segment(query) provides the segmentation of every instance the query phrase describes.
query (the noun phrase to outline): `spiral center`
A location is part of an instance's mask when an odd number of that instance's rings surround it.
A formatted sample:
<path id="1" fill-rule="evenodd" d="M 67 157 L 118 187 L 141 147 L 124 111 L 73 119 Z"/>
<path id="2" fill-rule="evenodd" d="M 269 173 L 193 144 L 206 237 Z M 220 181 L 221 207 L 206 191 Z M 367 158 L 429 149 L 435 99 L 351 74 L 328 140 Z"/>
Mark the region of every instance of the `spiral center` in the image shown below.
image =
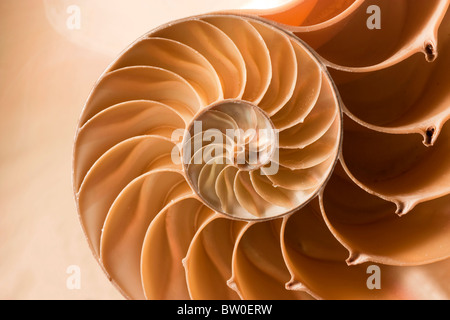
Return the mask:
<path id="1" fill-rule="evenodd" d="M 186 131 L 182 146 L 183 164 L 187 179 L 192 188 L 207 205 L 219 212 L 246 217 L 245 213 L 236 211 L 238 207 L 232 208 L 227 205 L 228 202 L 237 207 L 239 203 L 234 197 L 234 189 L 239 173 L 249 174 L 259 169 L 264 170 L 271 167 L 278 145 L 278 135 L 270 119 L 260 108 L 248 102 L 237 100 L 225 100 L 210 106 L 199 113 L 193 120 Z"/>
<path id="2" fill-rule="evenodd" d="M 258 107 L 248 102 L 239 100 L 226 100 L 213 105 L 202 112 L 193 120 L 183 143 L 183 154 L 186 166 L 206 164 L 224 164 L 231 165 L 240 170 L 251 171 L 269 164 L 278 146 L 278 137 L 271 121 L 265 113 Z"/>

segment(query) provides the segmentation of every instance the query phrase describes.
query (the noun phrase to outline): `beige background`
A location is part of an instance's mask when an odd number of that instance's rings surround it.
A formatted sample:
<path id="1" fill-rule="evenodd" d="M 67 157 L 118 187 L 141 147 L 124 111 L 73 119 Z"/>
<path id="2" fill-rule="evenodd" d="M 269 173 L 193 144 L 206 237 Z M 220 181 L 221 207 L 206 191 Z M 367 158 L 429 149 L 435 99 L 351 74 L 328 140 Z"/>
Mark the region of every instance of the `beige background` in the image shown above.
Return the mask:
<path id="1" fill-rule="evenodd" d="M 252 7 L 272 7 L 289 0 L 230 0 L 222 1 L 200 0 L 113 0 L 1 0 L 0 8 L 0 199 L 0 299 L 123 299 L 108 281 L 90 252 L 77 217 L 71 182 L 72 145 L 78 118 L 84 103 L 95 81 L 114 58 L 133 41 L 144 33 L 165 22 L 191 15 L 225 9 Z M 79 266 L 81 271 L 81 289 L 69 290 L 65 284 L 69 276 L 66 271 L 70 265 Z M 81 29 L 73 30 L 67 27 L 67 20 L 72 16 L 66 11 L 71 4 L 80 7 Z"/>

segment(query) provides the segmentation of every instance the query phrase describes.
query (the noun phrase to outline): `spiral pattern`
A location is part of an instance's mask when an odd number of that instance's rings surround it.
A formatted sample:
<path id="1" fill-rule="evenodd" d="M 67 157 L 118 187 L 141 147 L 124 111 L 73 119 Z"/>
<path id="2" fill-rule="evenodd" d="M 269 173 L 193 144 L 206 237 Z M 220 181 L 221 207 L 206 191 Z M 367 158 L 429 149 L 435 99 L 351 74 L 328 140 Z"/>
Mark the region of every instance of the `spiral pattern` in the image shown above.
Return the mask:
<path id="1" fill-rule="evenodd" d="M 438 13 L 450 6 L 447 0 L 419 1 L 410 6 L 404 2 L 378 1 L 388 13 L 402 12 L 405 26 L 419 11 L 426 14 L 413 35 L 404 36 L 400 42 L 372 55 L 361 49 L 343 55 L 337 41 L 345 43 L 364 16 L 365 1 L 339 1 L 327 12 L 328 1 L 309 0 L 275 12 L 218 13 L 184 19 L 162 26 L 138 39 L 111 64 L 96 84 L 81 115 L 74 151 L 74 186 L 81 222 L 92 250 L 112 282 L 130 299 L 296 299 L 397 298 L 422 297 L 406 293 L 412 285 L 409 275 L 446 267 L 450 256 L 449 159 L 448 91 L 440 87 L 448 77 L 441 69 L 448 65 L 448 55 L 437 59 L 437 39 L 431 39 L 428 30 L 436 30 L 443 21 L 439 36 L 439 48 L 445 52 L 449 43 L 450 17 Z M 366 262 L 382 263 L 382 272 L 390 279 L 381 296 L 366 289 Z M 419 78 L 409 82 L 411 65 L 419 71 Z M 428 62 L 424 62 L 414 52 L 424 52 Z M 356 33 L 355 42 L 364 44 L 364 37 Z M 404 92 L 421 92 L 405 99 Z M 429 69 L 428 63 L 436 60 L 436 67 Z M 413 134 L 421 133 L 425 145 Z M 422 109 L 427 100 L 433 107 Z M 296 36 L 306 40 L 310 47 Z"/>

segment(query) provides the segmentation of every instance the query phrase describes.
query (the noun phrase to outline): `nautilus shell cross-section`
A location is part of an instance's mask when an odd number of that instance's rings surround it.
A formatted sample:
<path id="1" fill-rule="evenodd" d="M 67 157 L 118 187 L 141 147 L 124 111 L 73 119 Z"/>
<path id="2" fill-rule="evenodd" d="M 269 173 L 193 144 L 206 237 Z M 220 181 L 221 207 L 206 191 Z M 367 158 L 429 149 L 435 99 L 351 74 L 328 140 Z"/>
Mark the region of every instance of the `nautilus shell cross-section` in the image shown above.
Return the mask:
<path id="1" fill-rule="evenodd" d="M 450 299 L 450 123 L 450 0 L 338 0 L 301 0 L 270 10 L 246 10 L 210 13 L 170 22 L 145 34 L 124 50 L 99 78 L 87 100 L 79 121 L 74 148 L 73 183 L 80 221 L 92 252 L 112 283 L 129 299 Z M 382 286 L 370 286 L 370 270 L 378 270 Z M 369 22 L 378 12 L 379 25 L 371 29 Z"/>

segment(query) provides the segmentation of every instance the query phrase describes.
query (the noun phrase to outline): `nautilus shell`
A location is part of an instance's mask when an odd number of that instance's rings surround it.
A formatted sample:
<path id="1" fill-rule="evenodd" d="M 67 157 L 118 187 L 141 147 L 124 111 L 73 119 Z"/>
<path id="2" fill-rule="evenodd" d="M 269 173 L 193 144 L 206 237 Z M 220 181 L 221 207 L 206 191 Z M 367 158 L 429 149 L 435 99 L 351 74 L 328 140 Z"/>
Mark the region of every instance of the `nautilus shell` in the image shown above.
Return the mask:
<path id="1" fill-rule="evenodd" d="M 81 223 L 93 252 L 108 277 L 128 299 L 448 299 L 450 295 L 450 124 L 445 124 L 450 116 L 450 19 L 449 0 L 348 1 L 303 0 L 272 10 L 211 13 L 184 19 L 161 26 L 138 39 L 111 64 L 97 82 L 86 103 L 79 122 L 74 149 L 74 188 Z M 381 269 L 382 289 L 367 288 L 368 267 L 374 264 Z M 382 29 L 373 30 L 366 26 L 369 6 L 376 6 L 382 14 Z"/>

